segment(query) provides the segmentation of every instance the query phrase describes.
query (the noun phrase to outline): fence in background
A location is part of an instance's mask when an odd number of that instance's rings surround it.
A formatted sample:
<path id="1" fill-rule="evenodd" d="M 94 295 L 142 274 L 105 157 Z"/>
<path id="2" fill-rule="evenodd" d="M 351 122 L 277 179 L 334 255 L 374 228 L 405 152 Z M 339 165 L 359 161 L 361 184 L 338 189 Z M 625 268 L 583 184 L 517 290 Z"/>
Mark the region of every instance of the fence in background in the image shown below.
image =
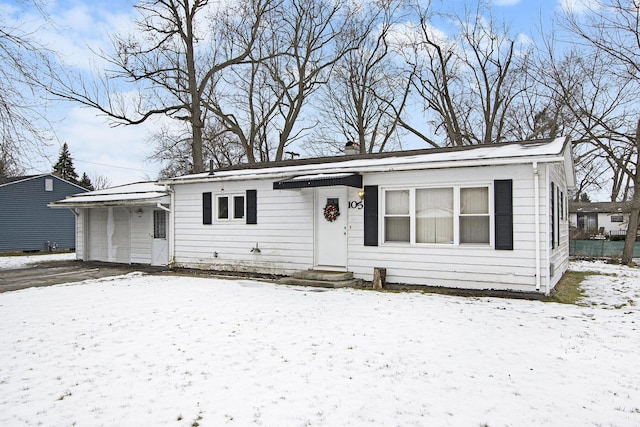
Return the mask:
<path id="1" fill-rule="evenodd" d="M 621 258 L 622 256 L 624 245 L 624 241 L 594 240 L 569 240 L 570 246 L 569 250 L 570 256 L 603 257 Z M 634 258 L 640 258 L 640 242 L 636 242 L 634 246 Z"/>

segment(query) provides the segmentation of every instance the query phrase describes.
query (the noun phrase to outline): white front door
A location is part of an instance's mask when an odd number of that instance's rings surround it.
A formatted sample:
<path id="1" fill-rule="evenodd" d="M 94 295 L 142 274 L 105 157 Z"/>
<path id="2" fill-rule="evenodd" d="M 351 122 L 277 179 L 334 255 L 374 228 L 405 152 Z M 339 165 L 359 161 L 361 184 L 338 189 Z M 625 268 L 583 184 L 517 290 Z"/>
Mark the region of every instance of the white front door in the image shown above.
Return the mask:
<path id="1" fill-rule="evenodd" d="M 346 268 L 347 264 L 347 226 L 348 204 L 348 192 L 346 188 L 341 187 L 316 188 L 315 219 L 315 255 L 316 267 L 320 268 L 341 270 Z M 335 218 L 330 210 L 325 209 L 330 205 L 337 207 L 339 213 Z"/>
<path id="2" fill-rule="evenodd" d="M 151 257 L 151 265 L 157 266 L 168 265 L 168 220 L 167 222 L 168 215 L 166 211 L 162 210 L 153 210 L 153 235 Z"/>

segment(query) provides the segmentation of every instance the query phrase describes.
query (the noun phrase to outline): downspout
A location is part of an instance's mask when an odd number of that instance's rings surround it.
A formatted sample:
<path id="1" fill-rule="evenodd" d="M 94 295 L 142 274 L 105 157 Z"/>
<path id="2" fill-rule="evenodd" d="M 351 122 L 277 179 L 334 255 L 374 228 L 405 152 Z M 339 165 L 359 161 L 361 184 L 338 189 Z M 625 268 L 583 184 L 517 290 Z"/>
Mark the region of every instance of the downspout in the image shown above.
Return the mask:
<path id="1" fill-rule="evenodd" d="M 534 185 L 534 207 L 535 229 L 535 267 L 536 287 L 536 291 L 540 291 L 541 281 L 541 256 L 540 233 L 540 215 L 539 208 L 540 210 L 539 181 L 538 161 L 533 161 Z"/>
<path id="2" fill-rule="evenodd" d="M 545 242 L 545 252 L 546 256 L 545 265 L 545 275 L 546 279 L 545 284 L 545 295 L 549 295 L 549 286 L 551 279 L 550 274 L 551 246 L 550 242 L 551 234 L 550 228 L 551 230 L 550 214 L 551 210 L 550 185 L 550 169 L 547 164 L 545 177 L 545 198 L 546 202 L 545 219 L 546 217 L 545 226 L 545 233 L 546 237 Z"/>
<path id="3" fill-rule="evenodd" d="M 175 251 L 175 215 L 173 214 L 175 203 L 175 194 L 173 190 L 169 185 L 165 185 L 165 189 L 169 192 L 170 196 L 170 203 L 169 208 L 161 207 L 169 213 L 169 265 L 173 265 L 174 261 Z M 160 205 L 160 203 L 157 204 Z"/>

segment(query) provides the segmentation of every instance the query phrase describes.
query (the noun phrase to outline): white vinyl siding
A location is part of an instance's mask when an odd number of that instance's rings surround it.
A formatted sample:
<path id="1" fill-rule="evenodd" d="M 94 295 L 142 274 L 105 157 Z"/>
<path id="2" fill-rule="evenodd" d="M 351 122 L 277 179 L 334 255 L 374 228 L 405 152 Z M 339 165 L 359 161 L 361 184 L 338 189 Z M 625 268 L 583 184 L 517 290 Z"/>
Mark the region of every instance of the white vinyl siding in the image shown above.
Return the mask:
<path id="1" fill-rule="evenodd" d="M 264 273 L 283 274 L 313 267 L 313 232 L 314 190 L 273 190 L 273 180 L 248 180 L 219 183 L 205 183 L 178 185 L 174 186 L 175 196 L 174 210 L 175 226 L 174 260 L 176 265 L 237 271 L 252 271 Z M 241 197 L 246 216 L 246 190 L 257 190 L 257 224 L 246 224 L 245 219 L 215 221 L 213 225 L 202 225 L 202 192 L 212 192 L 216 201 L 223 191 L 226 197 Z M 241 203 L 230 198 L 228 206 Z M 257 244 L 260 251 L 251 251 Z M 231 208 L 230 216 L 235 215 Z"/>
<path id="2" fill-rule="evenodd" d="M 387 283 L 409 284 L 478 289 L 504 289 L 536 292 L 536 238 L 541 244 L 541 292 L 566 269 L 559 249 L 553 255 L 557 259 L 551 279 L 549 265 L 550 257 L 545 244 L 548 240 L 548 197 L 550 193 L 547 176 L 552 174 L 557 185 L 567 194 L 560 167 L 539 163 L 539 206 L 540 229 L 535 230 L 534 175 L 532 163 L 517 165 L 502 165 L 424 170 L 363 173 L 363 186 L 378 186 L 378 246 L 364 246 L 364 209 L 358 209 L 359 188 L 348 188 L 349 207 L 341 207 L 341 214 L 348 218 L 346 230 L 348 246 L 347 269 L 360 279 L 372 280 L 374 267 L 387 268 Z M 273 179 L 247 180 L 185 184 L 174 185 L 175 233 L 174 257 L 176 266 L 281 274 L 314 268 L 314 212 L 324 207 L 314 202 L 315 189 L 273 190 Z M 249 189 L 257 191 L 257 224 L 247 224 L 243 221 L 220 221 L 208 226 L 202 224 L 202 193 L 207 192 L 231 196 L 244 194 Z M 493 245 L 494 235 L 494 205 L 493 182 L 506 179 L 512 180 L 513 250 L 496 250 Z M 561 229 L 559 248 L 568 248 L 568 230 Z M 466 236 L 467 223 L 479 234 Z M 386 235 L 386 223 L 399 225 Z M 385 204 L 390 198 L 397 201 L 387 209 Z M 409 218 L 409 243 L 405 242 Z M 463 243 L 468 240 L 479 240 L 485 243 Z M 405 240 L 386 243 L 390 239 Z M 258 244 L 259 252 L 251 251 Z"/>
<path id="3" fill-rule="evenodd" d="M 380 246 L 363 246 L 364 232 L 364 217 L 359 211 L 350 210 L 349 223 L 349 270 L 364 280 L 372 280 L 374 267 L 383 267 L 387 269 L 387 281 L 391 283 L 442 286 L 477 289 L 508 289 L 524 291 L 535 291 L 535 257 L 534 186 L 532 164 L 448 169 L 386 173 L 373 173 L 364 175 L 364 185 L 379 185 L 381 216 L 384 211 L 384 190 L 399 188 L 490 188 L 495 179 L 513 179 L 513 218 L 514 250 L 496 251 L 493 246 L 485 244 L 384 244 L 384 221 L 380 221 Z M 490 218 L 490 240 L 493 239 L 493 214 Z M 493 197 L 490 193 L 488 209 L 493 213 Z M 357 196 L 357 189 L 350 190 L 350 200 Z M 540 186 L 544 186 L 543 178 Z"/>

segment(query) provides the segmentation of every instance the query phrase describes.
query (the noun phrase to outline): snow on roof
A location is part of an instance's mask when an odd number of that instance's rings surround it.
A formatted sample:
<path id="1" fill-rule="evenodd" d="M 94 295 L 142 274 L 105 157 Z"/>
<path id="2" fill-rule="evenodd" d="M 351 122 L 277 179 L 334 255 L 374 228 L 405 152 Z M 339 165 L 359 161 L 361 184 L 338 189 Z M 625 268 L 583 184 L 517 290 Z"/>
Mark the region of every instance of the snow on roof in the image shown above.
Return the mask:
<path id="1" fill-rule="evenodd" d="M 331 158 L 309 159 L 237 166 L 213 171 L 213 173 L 202 173 L 173 178 L 163 182 L 169 184 L 185 183 L 200 181 L 234 179 L 251 179 L 332 173 L 365 172 L 422 169 L 476 165 L 529 162 L 533 159 L 558 161 L 565 156 L 565 150 L 570 139 L 563 137 L 547 140 L 495 144 L 439 149 L 432 149 L 364 155 L 337 156 Z M 572 163 L 570 161 L 571 172 L 573 174 Z"/>
<path id="2" fill-rule="evenodd" d="M 109 204 L 113 205 L 122 204 L 148 203 L 161 202 L 165 203 L 169 201 L 168 192 L 165 187 L 154 182 L 140 182 L 84 193 L 71 196 L 63 200 L 53 203 L 52 206 L 57 207 L 63 206 L 64 207 L 97 205 L 104 205 Z"/>

